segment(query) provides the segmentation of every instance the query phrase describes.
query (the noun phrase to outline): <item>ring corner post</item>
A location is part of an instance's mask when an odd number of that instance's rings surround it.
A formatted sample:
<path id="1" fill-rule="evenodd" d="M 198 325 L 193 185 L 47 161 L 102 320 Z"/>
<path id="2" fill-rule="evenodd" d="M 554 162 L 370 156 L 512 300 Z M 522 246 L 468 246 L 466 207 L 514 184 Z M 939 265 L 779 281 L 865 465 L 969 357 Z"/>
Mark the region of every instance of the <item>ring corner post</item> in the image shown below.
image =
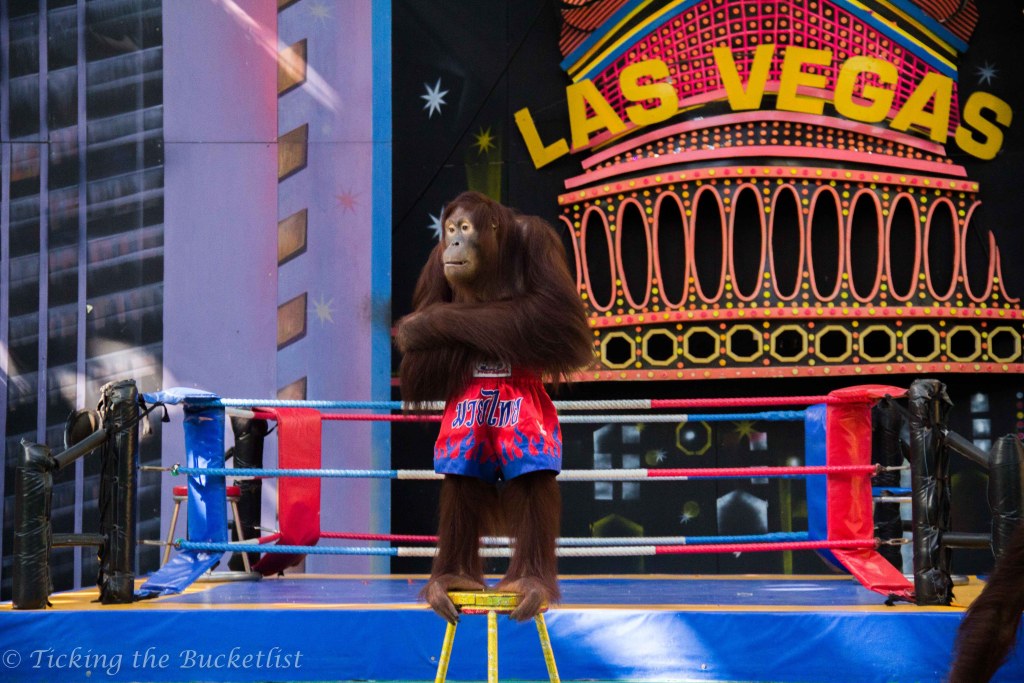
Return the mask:
<path id="1" fill-rule="evenodd" d="M 263 468 L 265 440 L 268 433 L 268 420 L 242 417 L 232 417 L 230 421 L 235 442 L 233 461 L 235 468 L 244 469 L 252 468 L 257 469 Z M 233 540 L 240 541 L 250 541 L 258 538 L 262 514 L 262 479 L 258 477 L 248 477 L 241 480 L 235 479 L 241 493 L 238 506 L 242 536 Z M 235 553 L 229 561 L 229 568 L 234 571 L 244 571 L 243 553 Z M 248 553 L 249 565 L 255 564 L 259 558 L 259 553 Z"/>
<path id="2" fill-rule="evenodd" d="M 1024 445 L 1015 435 L 1004 435 L 993 444 L 989 457 L 988 502 L 992 516 L 991 529 L 991 545 L 993 554 L 998 561 L 1024 517 Z"/>
<path id="3" fill-rule="evenodd" d="M 320 512 L 322 501 L 322 483 L 319 477 L 290 477 L 281 475 L 278 480 L 278 522 L 280 535 L 275 545 L 315 546 L 321 537 Z M 322 415 L 319 410 L 308 408 L 281 408 L 266 409 L 277 420 L 278 462 L 280 470 L 319 470 L 322 466 Z M 265 576 L 278 573 L 301 562 L 306 555 L 297 553 L 267 553 L 253 565 L 253 570 Z"/>
<path id="4" fill-rule="evenodd" d="M 100 529 L 105 538 L 100 550 L 100 569 L 97 581 L 100 587 L 100 603 L 105 604 L 126 604 L 134 600 L 138 468 L 139 448 L 139 395 L 134 379 L 107 383 L 101 390 L 101 413 L 103 424 L 110 435 L 101 449 L 102 469 L 100 500 Z"/>
<path id="5" fill-rule="evenodd" d="M 911 386 L 908 393 L 910 416 L 910 440 L 909 459 L 911 464 L 914 586 L 918 605 L 949 605 L 952 600 L 952 580 L 950 570 L 950 550 L 942 546 L 942 537 L 950 526 L 950 504 L 948 462 L 948 451 L 946 447 L 946 416 L 951 405 L 944 385 L 936 380 L 916 380 Z"/>
<path id="6" fill-rule="evenodd" d="M 222 469 L 224 465 L 225 411 L 218 395 L 199 390 L 175 388 L 152 394 L 146 394 L 147 402 L 174 405 L 182 404 L 184 411 L 183 425 L 185 438 L 186 464 L 188 468 Z M 227 543 L 227 506 L 225 477 L 216 475 L 190 475 L 188 477 L 188 541 Z M 186 548 L 177 553 L 164 565 L 150 576 L 135 595 L 141 598 L 150 598 L 162 595 L 179 593 L 219 562 L 223 553 L 212 551 L 200 551 Z"/>
<path id="7" fill-rule="evenodd" d="M 51 583 L 49 558 L 51 547 L 51 521 L 50 517 L 54 462 L 48 446 L 21 440 L 22 457 L 16 471 L 15 490 L 12 582 L 13 586 L 12 603 L 14 609 L 43 609 L 48 606 Z"/>
<path id="8" fill-rule="evenodd" d="M 184 423 L 187 466 L 193 468 L 223 469 L 225 464 L 225 410 L 223 406 L 204 401 L 194 402 L 186 400 L 184 404 Z M 188 481 L 187 531 L 189 541 L 227 543 L 226 480 L 222 475 L 190 475 Z"/>
<path id="9" fill-rule="evenodd" d="M 885 397 L 901 397 L 907 392 L 900 388 L 876 385 L 863 385 L 830 392 L 826 408 L 826 461 L 829 466 L 872 465 L 872 410 L 877 401 Z M 875 539 L 872 484 L 870 475 L 830 475 L 827 481 L 828 519 L 828 539 L 837 541 Z M 889 597 L 909 600 L 913 599 L 913 589 L 901 571 L 897 569 L 874 548 L 861 547 L 831 551 L 845 568 L 866 588 Z"/>
<path id="10" fill-rule="evenodd" d="M 872 461 L 877 463 L 883 468 L 871 479 L 874 490 L 896 489 L 900 487 L 901 471 L 906 455 L 899 435 L 905 423 L 899 406 L 890 400 L 884 400 L 877 403 L 872 409 L 873 440 L 872 445 Z M 891 541 L 902 541 L 904 533 L 899 502 L 876 502 L 874 508 L 874 520 L 876 535 L 882 542 Z M 896 567 L 902 570 L 903 564 L 901 545 L 885 545 L 879 549 L 880 554 Z"/>
<path id="11" fill-rule="evenodd" d="M 808 509 L 808 538 L 812 540 L 825 540 L 828 536 L 828 500 L 826 478 L 822 476 L 811 476 L 806 478 L 806 493 Z M 805 437 L 805 464 L 809 466 L 826 466 L 826 404 L 816 404 L 808 407 L 805 413 L 804 427 Z M 821 555 L 830 562 L 834 563 L 834 558 L 829 551 L 820 551 Z"/>

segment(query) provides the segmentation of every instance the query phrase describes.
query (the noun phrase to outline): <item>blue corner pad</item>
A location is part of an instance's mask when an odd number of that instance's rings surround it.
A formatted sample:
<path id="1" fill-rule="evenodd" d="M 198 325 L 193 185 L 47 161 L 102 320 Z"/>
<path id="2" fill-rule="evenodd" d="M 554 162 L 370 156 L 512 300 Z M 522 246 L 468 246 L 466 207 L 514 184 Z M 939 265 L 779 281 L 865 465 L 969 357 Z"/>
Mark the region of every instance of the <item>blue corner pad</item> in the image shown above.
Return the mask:
<path id="1" fill-rule="evenodd" d="M 175 405 L 183 403 L 188 403 L 189 399 L 201 399 L 205 401 L 214 400 L 221 398 L 217 394 L 199 389 L 183 387 L 173 387 L 161 391 L 150 393 L 144 393 L 143 398 L 148 403 L 160 403 L 170 405 Z"/>

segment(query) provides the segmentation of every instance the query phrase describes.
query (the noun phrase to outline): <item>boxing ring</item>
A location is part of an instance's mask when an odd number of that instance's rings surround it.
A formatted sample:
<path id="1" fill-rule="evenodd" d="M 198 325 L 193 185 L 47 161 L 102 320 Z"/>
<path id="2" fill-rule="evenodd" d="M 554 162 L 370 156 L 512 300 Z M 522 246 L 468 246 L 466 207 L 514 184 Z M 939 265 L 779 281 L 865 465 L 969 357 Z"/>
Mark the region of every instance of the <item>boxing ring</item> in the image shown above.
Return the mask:
<path id="1" fill-rule="evenodd" d="M 278 574 L 308 554 L 431 557 L 433 537 L 319 529 L 320 483 L 324 478 L 441 479 L 430 470 L 335 470 L 321 467 L 319 432 L 323 420 L 437 421 L 437 414 L 393 414 L 402 404 L 226 399 L 204 392 L 173 390 L 145 396 L 146 403 L 182 406 L 187 463 L 170 468 L 170 476 L 187 476 L 188 530 L 168 563 L 138 583 L 130 599 L 97 605 L 97 589 L 49 595 L 52 610 L 0 608 L 4 666 L 20 680 L 91 678 L 131 681 L 230 680 L 432 680 L 446 624 L 417 599 L 424 575 L 389 576 Z M 645 556 L 671 554 L 815 551 L 850 575 L 685 575 L 561 576 L 562 602 L 547 613 L 547 628 L 562 680 L 819 681 L 943 680 L 963 610 L 982 587 L 976 578 L 956 587 L 956 599 L 941 605 L 943 548 L 928 545 L 929 514 L 915 515 L 915 576 L 909 580 L 877 552 L 882 545 L 902 543 L 901 536 L 878 539 L 872 510 L 879 497 L 871 478 L 908 467 L 871 462 L 872 406 L 904 397 L 903 389 L 867 385 L 813 397 L 771 397 L 762 399 L 556 402 L 562 424 L 760 420 L 804 422 L 805 465 L 780 467 L 683 468 L 564 470 L 558 480 L 568 486 L 597 481 L 663 482 L 729 478 L 801 478 L 807 482 L 808 530 L 751 535 L 585 538 L 560 538 L 559 557 Z M 227 479 L 278 478 L 278 530 L 253 539 L 227 540 Z M 226 417 L 277 422 L 278 468 L 224 467 Z M 548 680 L 533 626 L 499 619 L 502 679 Z M 482 680 L 489 636 L 484 619 L 463 617 L 448 667 L 448 680 Z M 262 580 L 204 581 L 227 552 L 260 554 L 253 568 Z M 509 538 L 483 538 L 484 557 L 508 557 Z M 1024 660 L 1017 651 L 995 680 L 1021 680 Z M 495 407 L 480 405 L 477 413 L 485 421 Z M 366 546 L 333 545 L 334 540 L 374 543 Z M 677 410 L 725 410 L 684 414 Z"/>

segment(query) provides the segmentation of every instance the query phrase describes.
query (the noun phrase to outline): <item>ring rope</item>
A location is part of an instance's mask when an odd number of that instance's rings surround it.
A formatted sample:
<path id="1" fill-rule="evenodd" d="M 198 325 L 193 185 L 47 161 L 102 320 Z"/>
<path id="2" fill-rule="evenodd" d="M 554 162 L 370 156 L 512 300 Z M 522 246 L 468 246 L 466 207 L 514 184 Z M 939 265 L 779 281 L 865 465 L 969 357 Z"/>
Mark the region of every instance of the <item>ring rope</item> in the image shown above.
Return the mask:
<path id="1" fill-rule="evenodd" d="M 373 541 L 404 543 L 438 543 L 438 536 L 424 535 L 382 534 L 376 534 L 345 532 L 335 532 L 321 531 L 319 535 L 322 538 L 346 540 Z M 483 538 L 482 541 L 486 542 Z"/>
<path id="2" fill-rule="evenodd" d="M 559 547 L 595 547 L 651 545 L 690 545 L 694 543 L 716 544 L 729 543 L 809 541 L 808 532 L 773 532 L 764 534 L 690 537 L 684 536 L 642 537 L 564 537 L 556 539 Z M 372 541 L 403 543 L 437 543 L 439 537 L 427 535 L 377 534 L 345 532 L 320 532 L 320 538 L 347 540 Z M 481 544 L 489 546 L 508 546 L 512 543 L 510 537 L 481 537 Z"/>
<path id="3" fill-rule="evenodd" d="M 765 406 L 788 406 L 826 404 L 871 403 L 873 399 L 805 395 L 801 396 L 791 396 L 671 399 L 570 400 L 554 402 L 556 409 L 569 411 L 598 410 L 631 410 L 717 408 Z M 418 404 L 399 401 L 343 401 L 223 398 L 191 396 L 186 399 L 185 404 L 242 408 L 295 408 L 373 410 L 443 410 L 444 402 L 434 401 Z"/>
<path id="4" fill-rule="evenodd" d="M 827 396 L 776 396 L 769 397 L 701 398 L 694 399 L 578 400 L 554 401 L 556 408 L 560 410 L 575 410 L 586 411 L 590 410 L 629 409 L 638 410 L 661 409 L 726 408 L 768 406 L 789 406 L 812 405 L 822 403 L 832 404 L 846 401 Z"/>
<path id="5" fill-rule="evenodd" d="M 653 556 L 657 555 L 762 552 L 806 550 L 874 548 L 878 545 L 876 539 L 849 539 L 814 541 L 796 541 L 776 543 L 739 543 L 676 545 L 655 545 L 576 548 L 564 547 L 556 549 L 559 557 Z M 436 553 L 436 548 L 335 547 L 290 545 L 266 546 L 248 543 L 197 542 L 179 538 L 174 545 L 179 549 L 209 552 L 243 552 L 321 555 L 358 555 L 412 557 L 433 557 Z M 481 548 L 480 557 L 489 558 L 510 557 L 511 548 Z"/>
<path id="6" fill-rule="evenodd" d="M 706 414 L 641 414 L 560 415 L 558 420 L 564 424 L 615 423 L 624 423 L 641 422 L 645 423 L 702 422 L 720 422 L 753 420 L 776 421 L 803 421 L 806 416 L 806 411 L 764 411 L 749 413 Z M 320 416 L 323 421 L 377 421 L 400 422 L 434 422 L 442 420 L 442 416 L 434 414 L 346 414 L 327 414 Z M 258 419 L 276 419 L 271 413 L 255 411 L 252 415 Z"/>
<path id="7" fill-rule="evenodd" d="M 672 480 L 676 481 L 694 479 L 770 477 L 795 477 L 815 475 L 845 474 L 850 475 L 878 473 L 878 465 L 855 465 L 754 467 L 634 469 L 609 470 L 605 469 L 585 470 L 564 470 L 557 476 L 560 481 L 629 481 L 648 479 Z M 219 468 L 187 467 L 176 465 L 171 468 L 171 473 L 198 476 L 322 478 L 358 478 L 414 480 L 441 480 L 444 475 L 428 470 L 376 470 L 320 469 L 240 468 Z"/>

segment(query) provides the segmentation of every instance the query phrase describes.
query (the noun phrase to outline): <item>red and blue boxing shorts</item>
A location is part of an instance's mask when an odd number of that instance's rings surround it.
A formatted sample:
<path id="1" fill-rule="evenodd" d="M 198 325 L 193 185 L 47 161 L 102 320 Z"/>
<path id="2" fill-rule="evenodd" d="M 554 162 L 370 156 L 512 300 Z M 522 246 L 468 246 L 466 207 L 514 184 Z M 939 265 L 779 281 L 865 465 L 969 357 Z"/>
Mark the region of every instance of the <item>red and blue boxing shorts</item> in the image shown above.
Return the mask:
<path id="1" fill-rule="evenodd" d="M 526 473 L 543 470 L 560 471 L 562 458 L 561 434 L 556 411 L 539 378 L 531 373 L 522 372 L 500 365 L 479 365 L 473 378 L 462 393 L 446 403 L 439 436 L 434 448 L 434 468 L 436 473 L 472 476 L 493 484 L 500 479 L 508 480 Z"/>

